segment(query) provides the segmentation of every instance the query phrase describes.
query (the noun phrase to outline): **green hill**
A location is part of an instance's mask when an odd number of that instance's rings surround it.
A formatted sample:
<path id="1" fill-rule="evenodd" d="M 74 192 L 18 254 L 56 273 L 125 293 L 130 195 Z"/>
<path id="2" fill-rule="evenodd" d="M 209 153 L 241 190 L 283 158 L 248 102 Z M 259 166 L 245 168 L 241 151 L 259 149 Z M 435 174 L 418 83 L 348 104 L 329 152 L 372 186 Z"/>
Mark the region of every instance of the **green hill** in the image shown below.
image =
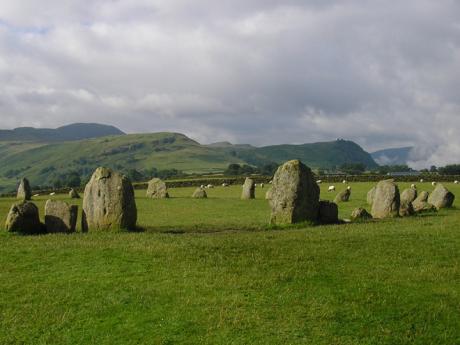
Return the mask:
<path id="1" fill-rule="evenodd" d="M 298 158 L 313 168 L 330 168 L 348 162 L 360 162 L 369 167 L 377 166 L 370 155 L 354 142 L 340 140 L 332 142 L 298 145 L 280 145 L 257 148 L 249 145 L 233 145 L 229 143 L 210 145 L 202 145 L 182 134 L 166 132 L 162 133 L 119 135 L 75 141 L 45 143 L 40 141 L 34 142 L 0 141 L 0 193 L 14 190 L 18 179 L 24 176 L 28 177 L 34 186 L 49 186 L 58 177 L 74 171 L 86 179 L 99 166 L 107 166 L 126 173 L 133 169 L 145 172 L 154 168 L 159 170 L 176 169 L 186 173 L 219 173 L 224 171 L 230 163 L 247 164 L 258 166 L 272 162 L 281 163 L 287 160 Z"/>

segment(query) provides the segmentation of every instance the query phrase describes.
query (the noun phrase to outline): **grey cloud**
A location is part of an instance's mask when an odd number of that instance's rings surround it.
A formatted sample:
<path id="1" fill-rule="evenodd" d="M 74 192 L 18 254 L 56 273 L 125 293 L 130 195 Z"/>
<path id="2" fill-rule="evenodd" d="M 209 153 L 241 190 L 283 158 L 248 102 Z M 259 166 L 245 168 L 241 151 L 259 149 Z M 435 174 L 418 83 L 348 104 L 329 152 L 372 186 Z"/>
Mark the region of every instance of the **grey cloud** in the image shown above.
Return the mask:
<path id="1" fill-rule="evenodd" d="M 226 140 L 255 144 L 296 143 L 343 138 L 355 140 L 369 150 L 390 147 L 414 145 L 420 148 L 413 161 L 414 166 L 459 162 L 460 127 L 455 125 L 459 118 L 460 102 L 457 93 L 460 77 L 460 3 L 453 0 L 410 0 L 402 2 L 345 0 L 314 1 L 236 0 L 231 2 L 170 0 L 96 1 L 89 2 L 48 0 L 8 2 L 0 8 L 0 108 L 2 127 L 25 125 L 55 126 L 75 121 L 98 121 L 116 125 L 130 132 L 166 130 L 183 132 L 203 142 Z"/>

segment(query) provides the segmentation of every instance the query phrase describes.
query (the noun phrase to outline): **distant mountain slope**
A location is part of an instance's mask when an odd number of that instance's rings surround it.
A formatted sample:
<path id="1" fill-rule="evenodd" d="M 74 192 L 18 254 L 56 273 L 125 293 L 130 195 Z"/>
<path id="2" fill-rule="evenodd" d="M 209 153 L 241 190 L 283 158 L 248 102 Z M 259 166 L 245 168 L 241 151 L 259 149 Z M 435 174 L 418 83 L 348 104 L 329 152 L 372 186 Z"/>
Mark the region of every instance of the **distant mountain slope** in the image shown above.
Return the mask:
<path id="1" fill-rule="evenodd" d="M 0 192 L 14 189 L 18 179 L 24 176 L 28 177 L 33 185 L 50 185 L 58 176 L 75 170 L 85 179 L 99 166 L 107 166 L 126 173 L 131 169 L 145 171 L 154 168 L 161 170 L 168 169 L 176 169 L 188 173 L 216 173 L 224 171 L 230 163 L 261 165 L 273 162 L 281 163 L 290 159 L 300 159 L 311 168 L 326 168 L 335 167 L 347 162 L 362 163 L 371 168 L 377 166 L 370 156 L 356 143 L 342 140 L 331 142 L 297 145 L 277 145 L 258 148 L 248 145 L 233 145 L 229 143 L 222 143 L 214 145 L 202 145 L 182 134 L 166 132 L 162 133 L 119 135 L 75 141 L 44 143 L 40 142 L 0 142 Z"/>
<path id="2" fill-rule="evenodd" d="M 23 127 L 10 130 L 0 130 L 0 141 L 10 141 L 33 142 L 49 142 L 70 141 L 102 137 L 113 135 L 122 135 L 125 133 L 113 126 L 91 123 L 77 123 L 53 129 L 41 128 Z"/>
<path id="3" fill-rule="evenodd" d="M 401 148 L 396 148 L 380 150 L 375 152 L 371 153 L 372 158 L 380 165 L 403 165 L 407 164 L 410 159 L 410 153 L 415 148 L 411 147 L 403 147 Z"/>

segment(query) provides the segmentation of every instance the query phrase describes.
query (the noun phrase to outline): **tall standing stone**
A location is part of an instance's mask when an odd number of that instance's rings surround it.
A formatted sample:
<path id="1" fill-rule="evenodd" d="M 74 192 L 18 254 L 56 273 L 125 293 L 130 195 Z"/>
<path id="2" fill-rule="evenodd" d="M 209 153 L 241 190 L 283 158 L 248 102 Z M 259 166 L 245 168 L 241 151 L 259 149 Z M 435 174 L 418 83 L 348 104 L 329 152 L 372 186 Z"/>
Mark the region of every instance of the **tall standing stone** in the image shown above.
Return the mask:
<path id="1" fill-rule="evenodd" d="M 24 200 L 31 200 L 32 194 L 30 184 L 27 178 L 22 178 L 24 179 L 21 179 L 17 192 L 17 199 Z"/>
<path id="2" fill-rule="evenodd" d="M 316 182 L 310 169 L 298 160 L 292 160 L 287 162 L 278 168 L 273 179 L 271 198 L 270 202 L 271 210 L 271 224 L 289 224 L 307 221 L 317 221 L 319 216 L 319 203 L 320 189 Z"/>
<path id="3" fill-rule="evenodd" d="M 442 208 L 448 208 L 452 207 L 455 197 L 453 193 L 452 193 L 446 188 L 441 184 L 437 184 L 437 185 L 433 192 L 429 195 L 428 202 L 430 204 L 431 204 L 437 208 L 438 210 Z"/>
<path id="4" fill-rule="evenodd" d="M 243 189 L 241 197 L 242 201 L 243 200 L 255 199 L 255 184 L 254 180 L 250 178 L 246 178 L 244 183 L 243 185 Z"/>
<path id="5" fill-rule="evenodd" d="M 125 176 L 109 169 L 100 167 L 93 174 L 85 189 L 83 201 L 82 231 L 95 230 L 116 230 L 121 229 L 134 230 L 136 226 L 137 216 L 137 210 L 135 200 L 133 187 L 129 179 Z"/>
<path id="6" fill-rule="evenodd" d="M 48 233 L 70 233 L 75 232 L 78 214 L 78 205 L 70 205 L 64 201 L 48 200 L 45 205 L 45 223 L 46 229 Z"/>
<path id="7" fill-rule="evenodd" d="M 169 194 L 167 188 L 166 183 L 161 180 L 161 179 L 157 178 L 153 178 L 153 179 L 149 181 L 148 185 L 147 194 L 146 192 L 147 197 L 155 199 L 169 198 Z"/>
<path id="8" fill-rule="evenodd" d="M 35 234 L 39 233 L 43 231 L 43 226 L 40 222 L 39 211 L 37 207 L 34 203 L 27 201 L 22 201 L 24 202 L 17 203 L 12 206 L 7 216 L 7 219 L 5 225 L 6 230 L 10 232 L 17 232 L 27 234 Z"/>
<path id="9" fill-rule="evenodd" d="M 373 218 L 381 218 L 396 217 L 399 215 L 400 201 L 400 196 L 398 187 L 395 183 L 391 178 L 390 180 L 386 180 L 380 181 L 377 185 L 372 205 L 371 213 Z"/>

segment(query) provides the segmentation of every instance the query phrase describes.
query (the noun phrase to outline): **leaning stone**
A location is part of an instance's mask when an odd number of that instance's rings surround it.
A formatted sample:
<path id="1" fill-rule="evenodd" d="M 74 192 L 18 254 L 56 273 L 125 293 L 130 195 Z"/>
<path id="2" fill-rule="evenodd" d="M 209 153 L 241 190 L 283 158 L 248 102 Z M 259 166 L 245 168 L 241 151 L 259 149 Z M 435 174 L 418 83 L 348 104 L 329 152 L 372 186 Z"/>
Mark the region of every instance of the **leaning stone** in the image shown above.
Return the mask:
<path id="1" fill-rule="evenodd" d="M 320 201 L 319 204 L 319 219 L 320 223 L 325 224 L 335 224 L 339 222 L 338 215 L 338 207 L 336 203 L 328 201 Z"/>
<path id="2" fill-rule="evenodd" d="M 6 230 L 10 232 L 17 232 L 27 234 L 35 234 L 43 232 L 43 226 L 40 222 L 39 211 L 37 207 L 34 203 L 28 201 L 24 201 L 19 203 L 14 204 L 9 211 L 5 225 Z"/>
<path id="3" fill-rule="evenodd" d="M 244 183 L 243 185 L 243 189 L 241 197 L 242 200 L 247 200 L 256 198 L 255 197 L 255 184 L 254 180 L 250 178 L 246 178 Z"/>
<path id="4" fill-rule="evenodd" d="M 351 218 L 354 221 L 365 220 L 372 219 L 372 215 L 367 212 L 368 211 L 363 208 L 357 208 L 352 211 Z"/>
<path id="5" fill-rule="evenodd" d="M 425 201 L 417 201 L 417 200 L 412 203 L 413 207 L 415 213 L 422 213 L 431 212 L 435 212 L 437 211 L 436 207 L 429 203 Z"/>
<path id="6" fill-rule="evenodd" d="M 32 194 L 30 184 L 27 178 L 22 178 L 17 191 L 17 199 L 24 200 L 31 200 Z"/>
<path id="7" fill-rule="evenodd" d="M 136 226 L 137 216 L 137 210 L 134 195 L 134 189 L 129 179 L 123 175 L 106 168 L 98 168 L 94 173 L 91 178 L 85 189 L 83 201 L 82 231 L 92 230 L 97 231 L 117 230 L 121 229 L 134 230 Z"/>
<path id="8" fill-rule="evenodd" d="M 404 201 L 403 200 L 400 204 L 399 216 L 404 217 L 406 217 L 414 215 L 415 213 L 412 202 Z"/>
<path id="9" fill-rule="evenodd" d="M 75 232 L 78 214 L 78 205 L 70 205 L 64 201 L 48 200 L 45 205 L 45 223 L 46 229 L 48 233 L 70 233 Z"/>
<path id="10" fill-rule="evenodd" d="M 404 203 L 412 203 L 417 197 L 417 190 L 414 188 L 406 188 L 401 194 L 400 198 L 401 204 Z"/>
<path id="11" fill-rule="evenodd" d="M 427 202 L 435 206 L 438 210 L 442 208 L 448 208 L 452 207 L 455 197 L 453 193 L 452 193 L 448 190 L 441 184 L 437 184 L 436 188 L 435 189 L 430 195 Z"/>
<path id="12" fill-rule="evenodd" d="M 339 192 L 333 201 L 337 204 L 341 202 L 348 202 L 351 194 L 351 190 L 350 189 L 346 189 L 346 190 Z"/>
<path id="13" fill-rule="evenodd" d="M 80 195 L 79 194 L 75 189 L 71 189 L 69 193 L 69 197 L 72 199 L 80 199 Z"/>
<path id="14" fill-rule="evenodd" d="M 169 198 L 167 187 L 165 182 L 158 178 L 153 178 L 148 184 L 147 194 L 146 192 L 147 197 L 155 199 Z"/>
<path id="15" fill-rule="evenodd" d="M 192 196 L 192 198 L 203 199 L 203 198 L 207 198 L 207 194 L 205 190 L 202 188 L 197 188 L 194 192 Z"/>
<path id="16" fill-rule="evenodd" d="M 391 178 L 390 180 L 386 180 L 380 181 L 377 185 L 373 201 L 371 213 L 373 217 L 379 219 L 379 218 L 396 217 L 399 215 L 400 201 L 400 196 L 398 187 L 395 183 Z"/>
<path id="17" fill-rule="evenodd" d="M 377 188 L 375 185 L 367 194 L 367 203 L 370 205 L 372 205 L 375 195 L 375 193 Z"/>
<path id="18" fill-rule="evenodd" d="M 319 216 L 319 202 L 320 190 L 314 178 L 312 171 L 298 160 L 292 160 L 287 162 L 278 168 L 273 179 L 271 199 L 270 201 L 271 211 L 271 224 L 289 224 L 307 221 L 317 221 Z"/>

